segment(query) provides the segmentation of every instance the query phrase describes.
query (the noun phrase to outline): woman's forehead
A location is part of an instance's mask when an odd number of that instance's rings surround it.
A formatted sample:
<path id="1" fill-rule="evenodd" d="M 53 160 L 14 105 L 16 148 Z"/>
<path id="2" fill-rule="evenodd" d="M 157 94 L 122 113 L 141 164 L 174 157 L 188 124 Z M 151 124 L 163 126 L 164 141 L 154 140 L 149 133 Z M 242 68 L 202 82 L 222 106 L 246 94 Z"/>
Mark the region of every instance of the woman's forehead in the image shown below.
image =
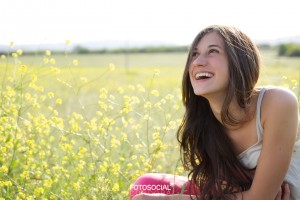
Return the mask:
<path id="1" fill-rule="evenodd" d="M 220 48 L 224 48 L 224 43 L 223 39 L 218 33 L 214 31 L 215 32 L 211 32 L 204 35 L 196 44 L 194 48 L 197 49 L 208 48 L 206 47 L 213 46 L 219 46 Z"/>

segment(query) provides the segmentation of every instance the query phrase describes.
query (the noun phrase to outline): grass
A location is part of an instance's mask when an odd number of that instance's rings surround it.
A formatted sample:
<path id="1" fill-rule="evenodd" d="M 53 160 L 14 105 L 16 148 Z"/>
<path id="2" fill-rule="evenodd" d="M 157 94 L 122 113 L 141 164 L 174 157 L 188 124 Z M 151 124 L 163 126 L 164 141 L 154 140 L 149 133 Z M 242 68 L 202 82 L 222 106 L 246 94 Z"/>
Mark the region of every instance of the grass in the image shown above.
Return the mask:
<path id="1" fill-rule="evenodd" d="M 68 55 L 60 54 L 53 55 L 58 65 L 68 65 L 74 59 L 79 60 L 80 67 L 104 67 L 113 62 L 116 66 L 122 67 L 120 68 L 127 67 L 177 67 L 181 68 L 184 63 L 185 63 L 186 59 L 186 53 L 133 53 L 131 54 L 72 54 Z M 39 66 L 43 64 L 43 56 L 39 55 L 27 55 L 22 57 L 22 61 L 27 64 L 32 65 Z"/>
<path id="2" fill-rule="evenodd" d="M 294 57 L 278 57 L 277 55 L 277 51 L 273 50 L 264 50 L 266 51 L 262 51 L 262 56 L 263 66 L 261 71 L 261 75 L 259 80 L 258 85 L 273 85 L 282 86 L 288 88 L 294 92 L 298 97 L 299 100 L 299 92 L 300 70 L 300 58 Z"/>
<path id="3" fill-rule="evenodd" d="M 180 174 L 186 174 L 180 164 L 179 159 L 179 151 L 176 139 L 176 131 L 182 118 L 183 108 L 181 102 L 180 89 L 181 77 L 187 54 L 181 53 L 158 54 L 104 55 L 51 55 L 50 51 L 43 55 L 23 56 L 19 50 L 13 55 L 2 56 L 0 62 L 0 79 L 1 83 L 0 100 L 0 196 L 4 199 L 128 199 L 130 185 L 140 175 L 149 172 L 160 172 Z M 300 59 L 296 58 L 277 57 L 275 51 L 263 51 L 264 66 L 259 84 L 270 84 L 288 87 L 298 95 Z"/>

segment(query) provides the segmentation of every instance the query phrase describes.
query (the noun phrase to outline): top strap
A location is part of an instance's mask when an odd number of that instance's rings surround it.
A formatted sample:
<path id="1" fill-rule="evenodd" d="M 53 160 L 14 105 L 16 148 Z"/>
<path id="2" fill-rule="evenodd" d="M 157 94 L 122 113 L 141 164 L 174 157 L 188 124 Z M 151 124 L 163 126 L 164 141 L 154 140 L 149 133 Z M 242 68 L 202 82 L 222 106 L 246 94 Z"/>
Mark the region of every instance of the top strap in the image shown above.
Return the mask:
<path id="1" fill-rule="evenodd" d="M 263 87 L 265 88 L 262 88 L 259 94 L 257 102 L 256 117 L 256 125 L 259 137 L 262 137 L 263 131 L 263 129 L 261 123 L 261 106 L 264 94 L 266 92 L 267 88 Z"/>

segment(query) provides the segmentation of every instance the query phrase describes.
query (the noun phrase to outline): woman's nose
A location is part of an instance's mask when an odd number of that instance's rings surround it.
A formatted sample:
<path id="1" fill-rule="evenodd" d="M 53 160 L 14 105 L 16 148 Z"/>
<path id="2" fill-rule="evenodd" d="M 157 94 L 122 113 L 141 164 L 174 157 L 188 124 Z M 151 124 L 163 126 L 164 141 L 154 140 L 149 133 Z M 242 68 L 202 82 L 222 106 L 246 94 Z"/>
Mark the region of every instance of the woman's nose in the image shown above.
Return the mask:
<path id="1" fill-rule="evenodd" d="M 200 54 L 198 55 L 196 55 L 192 61 L 192 62 L 191 64 L 195 66 L 205 66 L 207 62 L 207 60 L 204 55 Z"/>

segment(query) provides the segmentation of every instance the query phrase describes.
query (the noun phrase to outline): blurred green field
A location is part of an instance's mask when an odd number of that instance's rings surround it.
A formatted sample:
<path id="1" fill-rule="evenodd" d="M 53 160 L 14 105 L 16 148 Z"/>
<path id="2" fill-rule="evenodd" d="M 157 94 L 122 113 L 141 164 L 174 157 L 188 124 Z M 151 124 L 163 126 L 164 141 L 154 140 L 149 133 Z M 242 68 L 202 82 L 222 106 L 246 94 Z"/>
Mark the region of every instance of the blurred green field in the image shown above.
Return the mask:
<path id="1" fill-rule="evenodd" d="M 281 86 L 289 88 L 292 90 L 298 95 L 299 90 L 300 70 L 300 58 L 294 57 L 278 57 L 277 55 L 277 51 L 273 50 L 262 50 L 261 52 L 263 65 L 260 78 L 258 85 L 269 85 L 267 84 Z"/>
<path id="2" fill-rule="evenodd" d="M 157 68 L 161 70 L 163 78 L 166 78 L 171 72 L 175 74 L 174 79 L 181 79 L 181 73 L 185 64 L 187 53 L 139 53 L 137 54 L 74 54 L 66 55 L 60 54 L 54 55 L 56 61 L 55 65 L 64 68 L 68 66 L 73 68 L 76 78 L 81 73 L 86 75 L 95 76 L 99 73 L 101 73 L 101 69 L 106 67 L 111 63 L 113 63 L 121 73 L 126 73 L 126 79 L 123 75 L 124 81 L 133 82 L 138 79 L 145 80 L 141 75 L 147 75 L 149 69 Z M 278 85 L 286 84 L 282 78 L 285 77 L 292 80 L 298 80 L 300 71 L 300 59 L 296 57 L 281 57 L 277 56 L 277 50 L 273 49 L 269 49 L 265 50 L 261 50 L 263 65 L 259 84 L 273 84 Z M 22 56 L 22 63 L 31 66 L 45 66 L 42 56 L 38 55 Z M 78 60 L 79 64 L 76 68 L 72 63 L 73 59 Z M 11 60 L 12 64 L 15 61 Z M 78 67 L 82 68 L 79 71 Z M 135 75 L 139 74 L 139 77 Z"/>
<path id="3" fill-rule="evenodd" d="M 2 55 L 0 62 L 0 79 L 1 83 L 0 98 L 0 196 L 7 199 L 128 199 L 130 185 L 140 175 L 149 172 L 160 172 L 186 175 L 180 163 L 178 145 L 176 139 L 176 131 L 181 121 L 183 110 L 180 91 L 181 78 L 186 59 L 187 53 L 118 54 L 84 55 L 75 54 L 65 55 L 47 52 L 43 55 L 24 56 L 21 52 L 16 51 L 13 55 Z M 299 97 L 300 58 L 277 57 L 275 50 L 262 50 L 263 67 L 258 85 L 277 85 L 290 88 Z"/>
<path id="4" fill-rule="evenodd" d="M 61 54 L 53 55 L 55 59 L 55 66 L 68 73 L 70 75 L 68 76 L 63 75 L 65 81 L 74 84 L 80 85 L 80 78 L 83 77 L 93 80 L 98 78 L 103 72 L 105 67 L 112 63 L 116 66 L 116 71 L 100 79 L 105 79 L 106 86 L 113 88 L 120 84 L 142 83 L 147 84 L 151 78 L 154 69 L 160 69 L 160 75 L 156 81 L 157 84 L 163 87 L 169 87 L 169 89 L 177 87 L 181 80 L 181 76 L 186 60 L 187 53 L 149 53 L 147 54 L 75 54 L 65 55 Z M 259 82 L 259 85 L 269 84 L 280 85 L 293 88 L 292 84 L 299 81 L 300 67 L 300 58 L 278 57 L 276 50 L 261 50 L 263 65 Z M 39 55 L 32 55 L 30 56 L 23 56 L 21 59 L 23 64 L 34 67 L 43 68 L 48 67 L 53 65 L 44 63 L 44 57 Z M 73 60 L 78 60 L 78 67 L 72 64 Z M 11 59 L 7 62 L 14 65 L 15 60 Z M 100 87 L 98 84 L 100 80 L 94 82 L 94 86 Z M 169 84 L 161 84 L 160 81 L 162 81 Z M 47 78 L 45 77 L 44 81 L 47 82 Z M 89 91 L 94 91 L 94 87 Z"/>

